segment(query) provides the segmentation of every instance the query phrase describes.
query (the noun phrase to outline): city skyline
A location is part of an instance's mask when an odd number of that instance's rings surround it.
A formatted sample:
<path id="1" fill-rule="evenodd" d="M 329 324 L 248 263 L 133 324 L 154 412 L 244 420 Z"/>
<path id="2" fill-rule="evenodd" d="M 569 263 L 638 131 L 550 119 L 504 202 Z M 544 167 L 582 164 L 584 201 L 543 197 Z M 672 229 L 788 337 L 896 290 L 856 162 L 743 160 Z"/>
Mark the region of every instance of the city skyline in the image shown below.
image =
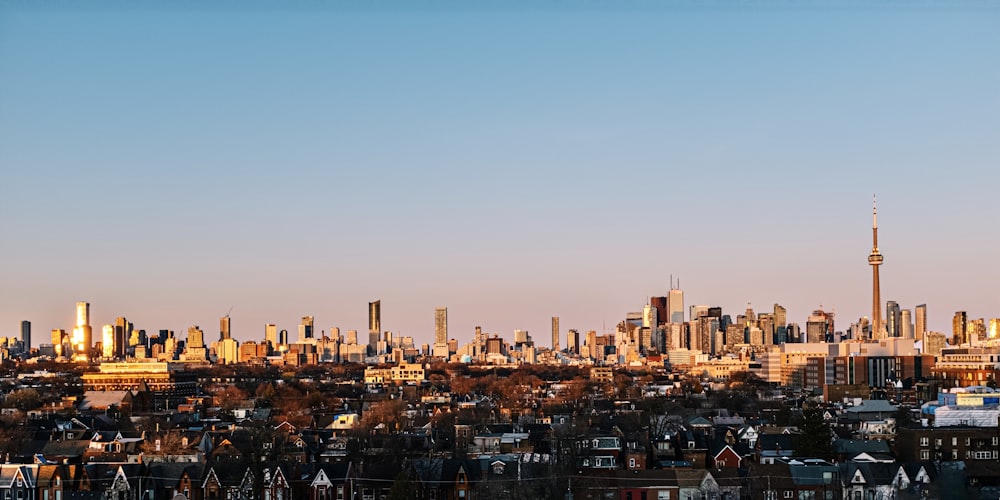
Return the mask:
<path id="1" fill-rule="evenodd" d="M 0 335 L 16 336 L 21 320 L 31 321 L 35 346 L 55 327 L 73 331 L 72 303 L 90 302 L 95 339 L 120 316 L 147 332 L 200 325 L 211 340 L 216 322 L 231 309 L 233 339 L 263 339 L 265 323 L 295 335 L 302 316 L 315 316 L 315 335 L 334 327 L 365 333 L 366 303 L 381 301 L 381 329 L 432 343 L 435 307 L 448 307 L 449 337 L 468 339 L 476 326 L 508 337 L 518 328 L 547 345 L 552 316 L 559 316 L 561 330 L 604 331 L 674 286 L 668 276 L 683 279 L 684 302 L 741 311 L 749 301 L 762 311 L 779 302 L 801 326 L 814 308 L 836 311 L 838 330 L 873 311 L 868 202 L 878 192 L 881 308 L 891 299 L 906 311 L 927 304 L 926 330 L 948 333 L 956 310 L 978 319 L 998 316 L 1000 235 L 991 230 L 1000 122 L 999 9 L 968 5 L 728 8 L 724 5 L 518 7 L 316 6 L 206 9 L 154 2 L 131 9 L 52 7 L 10 3 L 0 10 L 0 181 L 7 188 L 0 204 Z"/>

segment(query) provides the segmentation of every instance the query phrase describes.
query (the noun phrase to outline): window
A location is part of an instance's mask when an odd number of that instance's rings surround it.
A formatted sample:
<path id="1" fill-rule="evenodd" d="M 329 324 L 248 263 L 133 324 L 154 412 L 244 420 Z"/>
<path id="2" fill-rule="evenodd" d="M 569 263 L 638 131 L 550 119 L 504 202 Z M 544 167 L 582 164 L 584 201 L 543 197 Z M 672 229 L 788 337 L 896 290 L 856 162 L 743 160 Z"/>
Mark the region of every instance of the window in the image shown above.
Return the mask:
<path id="1" fill-rule="evenodd" d="M 935 447 L 940 448 L 942 445 L 942 439 L 938 438 L 936 439 L 935 440 Z"/>
<path id="2" fill-rule="evenodd" d="M 967 447 L 971 445 L 971 438 L 967 437 L 965 439 L 965 446 L 967 446 Z"/>
<path id="3" fill-rule="evenodd" d="M 956 437 L 952 437 L 952 446 L 957 446 L 958 444 L 958 438 Z"/>
<path id="4" fill-rule="evenodd" d="M 929 460 L 930 458 L 930 454 L 929 450 L 921 450 L 920 454 L 921 460 Z"/>
<path id="5" fill-rule="evenodd" d="M 629 467 L 631 468 L 635 468 L 636 466 L 636 459 L 634 458 L 629 458 Z"/>
<path id="6" fill-rule="evenodd" d="M 952 460 L 958 460 L 958 450 L 952 450 Z"/>
<path id="7" fill-rule="evenodd" d="M 670 491 L 664 490 L 662 490 L 657 492 L 657 500 L 670 500 Z"/>
<path id="8" fill-rule="evenodd" d="M 793 496 L 793 492 L 790 490 L 785 490 L 783 494 L 783 498 L 792 498 Z"/>
<path id="9" fill-rule="evenodd" d="M 924 447 L 929 446 L 929 438 L 925 436 L 920 438 L 920 446 Z"/>

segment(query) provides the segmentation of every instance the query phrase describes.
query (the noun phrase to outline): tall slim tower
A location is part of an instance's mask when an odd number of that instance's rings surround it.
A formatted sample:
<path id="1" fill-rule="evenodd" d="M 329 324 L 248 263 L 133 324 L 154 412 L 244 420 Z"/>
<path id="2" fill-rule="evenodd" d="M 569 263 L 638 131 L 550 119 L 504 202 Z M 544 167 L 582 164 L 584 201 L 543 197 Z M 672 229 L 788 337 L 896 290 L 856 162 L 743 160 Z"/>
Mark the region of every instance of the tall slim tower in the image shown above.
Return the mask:
<path id="1" fill-rule="evenodd" d="M 435 345 L 442 344 L 447 344 L 448 338 L 448 330 L 447 307 L 440 307 L 435 309 Z"/>
<path id="2" fill-rule="evenodd" d="M 90 357 L 90 351 L 93 345 L 92 338 L 92 330 L 89 319 L 90 314 L 90 304 L 86 302 L 76 302 L 77 315 L 76 324 L 73 330 L 72 340 L 73 350 L 73 358 L 80 360 L 88 360 Z"/>
<path id="3" fill-rule="evenodd" d="M 30 351 L 31 347 L 31 323 L 27 320 L 23 320 L 21 323 L 21 339 L 24 344 L 25 351 Z"/>
<path id="4" fill-rule="evenodd" d="M 278 345 L 278 338 L 277 329 L 275 324 L 265 324 L 265 341 L 270 342 L 273 349 L 277 349 Z"/>
<path id="5" fill-rule="evenodd" d="M 926 333 L 927 309 L 925 304 L 916 305 L 915 312 L 915 336 L 916 340 L 923 340 Z"/>
<path id="6" fill-rule="evenodd" d="M 373 353 L 377 353 L 378 343 L 380 336 L 381 329 L 380 320 L 380 300 L 378 300 L 369 303 L 369 347 Z"/>
<path id="7" fill-rule="evenodd" d="M 883 257 L 880 253 L 878 248 L 877 229 L 877 206 L 873 196 L 873 248 L 867 260 L 872 267 L 873 271 L 872 333 L 872 339 L 882 339 L 886 335 L 881 315 L 881 307 L 879 277 L 879 267 L 883 262 Z"/>
<path id="8" fill-rule="evenodd" d="M 552 351 L 560 351 L 560 345 L 559 341 L 560 337 L 559 321 L 559 317 L 552 317 L 551 321 L 552 339 Z"/>

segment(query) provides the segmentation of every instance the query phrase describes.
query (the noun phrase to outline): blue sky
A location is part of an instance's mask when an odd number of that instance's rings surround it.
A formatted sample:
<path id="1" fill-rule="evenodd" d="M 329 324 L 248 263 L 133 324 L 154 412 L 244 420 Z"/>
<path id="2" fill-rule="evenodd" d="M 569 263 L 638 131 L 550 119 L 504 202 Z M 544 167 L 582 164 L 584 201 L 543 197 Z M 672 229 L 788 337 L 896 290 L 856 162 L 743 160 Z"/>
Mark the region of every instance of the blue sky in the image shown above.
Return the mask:
<path id="1" fill-rule="evenodd" d="M 76 300 L 91 301 L 95 328 L 122 314 L 147 331 L 200 325 L 212 339 L 219 317 L 232 307 L 234 337 L 260 339 L 267 321 L 294 332 L 300 316 L 315 315 L 318 329 L 366 329 L 368 300 L 382 299 L 383 328 L 429 342 L 435 306 L 449 307 L 450 336 L 468 340 L 475 325 L 508 337 L 520 327 L 548 346 L 549 317 L 559 315 L 562 327 L 602 331 L 669 287 L 669 275 L 680 277 L 688 304 L 718 305 L 735 315 L 749 302 L 760 311 L 779 301 L 800 324 L 815 307 L 836 308 L 839 329 L 870 313 L 870 197 L 879 196 L 883 300 L 897 300 L 905 309 L 927 302 L 931 329 L 949 332 L 952 312 L 967 309 L 971 318 L 1000 316 L 996 188 L 1000 139 L 1000 10 L 987 4 L 940 2 L 920 5 L 739 3 L 549 3 L 535 9 L 528 3 L 300 3 L 288 6 L 151 2 L 80 9 L 63 4 L 6 3 L 0 11 L 0 334 L 14 334 L 21 319 L 32 320 L 37 345 L 52 328 L 71 328 Z"/>

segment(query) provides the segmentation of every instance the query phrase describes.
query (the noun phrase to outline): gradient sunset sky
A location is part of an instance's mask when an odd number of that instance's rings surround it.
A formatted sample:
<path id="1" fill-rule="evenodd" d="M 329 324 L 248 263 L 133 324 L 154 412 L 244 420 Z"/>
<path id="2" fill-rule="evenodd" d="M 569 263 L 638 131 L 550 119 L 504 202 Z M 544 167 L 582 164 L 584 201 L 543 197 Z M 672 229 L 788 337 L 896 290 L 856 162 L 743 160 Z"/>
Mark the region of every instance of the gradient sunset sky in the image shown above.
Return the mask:
<path id="1" fill-rule="evenodd" d="M 801 326 L 814 308 L 836 310 L 838 331 L 871 312 L 871 202 L 878 194 L 882 297 L 909 309 L 926 302 L 930 329 L 949 333 L 953 312 L 967 309 L 970 318 L 1000 316 L 1000 4 L 989 2 L 573 2 L 301 2 L 113 2 L 80 9 L 70 2 L 4 2 L 0 14 L 0 335 L 17 335 L 20 320 L 31 320 L 35 345 L 47 342 L 51 328 L 73 328 L 75 301 L 89 301 L 95 331 L 122 315 L 147 332 L 200 325 L 209 339 L 217 338 L 219 317 L 232 308 L 233 334 L 238 340 L 262 339 L 265 323 L 275 323 L 295 340 L 300 316 L 315 315 L 317 330 L 367 330 L 367 302 L 381 298 L 383 329 L 431 342 L 435 307 L 449 307 L 449 336 L 468 342 L 476 325 L 511 339 L 513 329 L 527 329 L 538 344 L 549 346 L 550 316 L 560 316 L 562 329 L 603 331 L 669 288 L 669 275 L 679 278 L 687 304 L 718 305 L 735 317 L 750 304 L 761 313 L 779 302 Z"/>

